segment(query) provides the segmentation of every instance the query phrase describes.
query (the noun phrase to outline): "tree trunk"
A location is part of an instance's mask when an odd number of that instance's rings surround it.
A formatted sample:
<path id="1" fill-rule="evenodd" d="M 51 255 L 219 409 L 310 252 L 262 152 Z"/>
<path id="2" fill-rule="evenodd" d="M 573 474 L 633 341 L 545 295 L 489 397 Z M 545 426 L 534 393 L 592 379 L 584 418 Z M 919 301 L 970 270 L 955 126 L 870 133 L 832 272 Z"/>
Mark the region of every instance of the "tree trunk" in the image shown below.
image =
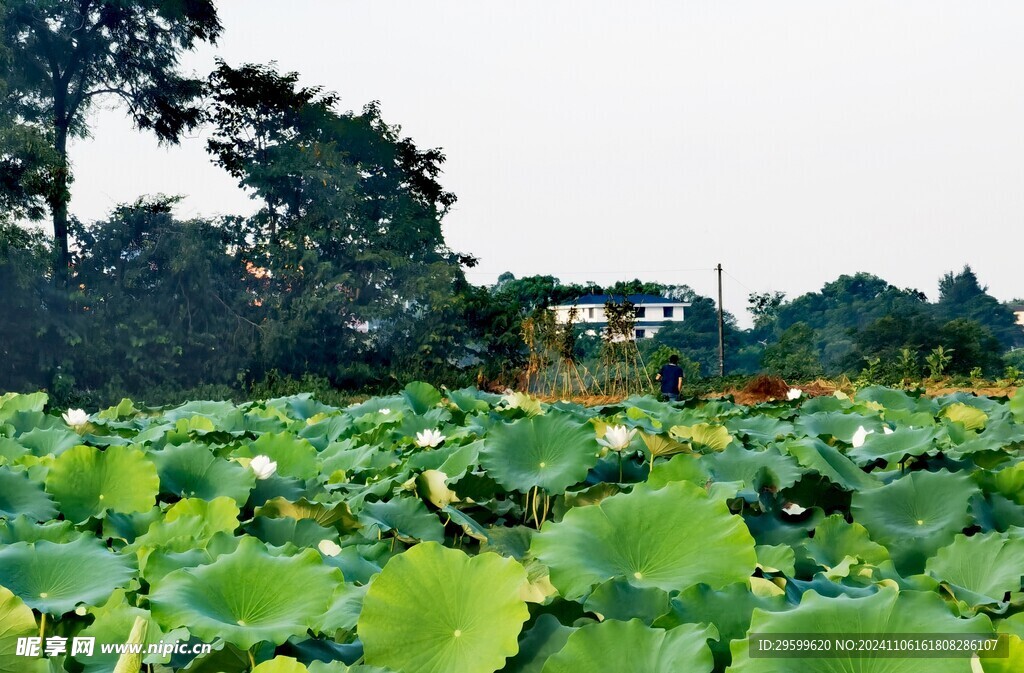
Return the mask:
<path id="1" fill-rule="evenodd" d="M 67 126 L 58 118 L 55 131 L 55 147 L 59 163 L 54 178 L 54 184 L 49 200 L 53 223 L 54 245 L 53 280 L 56 285 L 62 287 L 67 286 L 70 261 L 68 242 L 69 198 L 70 194 L 68 189 L 69 173 L 67 154 Z"/>

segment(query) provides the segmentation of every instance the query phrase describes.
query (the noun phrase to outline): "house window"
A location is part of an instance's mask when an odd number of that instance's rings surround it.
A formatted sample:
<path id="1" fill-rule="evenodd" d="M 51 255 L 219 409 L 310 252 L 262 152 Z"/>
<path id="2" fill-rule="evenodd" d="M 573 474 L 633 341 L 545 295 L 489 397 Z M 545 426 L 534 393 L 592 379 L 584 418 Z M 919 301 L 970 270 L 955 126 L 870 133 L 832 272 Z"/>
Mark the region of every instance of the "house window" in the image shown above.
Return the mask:
<path id="1" fill-rule="evenodd" d="M 663 310 L 663 317 L 668 318 L 672 318 L 673 316 L 673 307 L 664 307 Z"/>
<path id="2" fill-rule="evenodd" d="M 592 308 L 588 308 L 588 318 L 591 319 L 594 317 L 594 309 Z"/>
<path id="3" fill-rule="evenodd" d="M 642 318 L 645 317 L 646 311 L 646 307 L 637 307 L 636 310 L 636 317 Z"/>
<path id="4" fill-rule="evenodd" d="M 643 329 L 636 329 L 635 331 L 635 335 L 637 339 L 640 339 L 645 338 L 645 330 Z"/>

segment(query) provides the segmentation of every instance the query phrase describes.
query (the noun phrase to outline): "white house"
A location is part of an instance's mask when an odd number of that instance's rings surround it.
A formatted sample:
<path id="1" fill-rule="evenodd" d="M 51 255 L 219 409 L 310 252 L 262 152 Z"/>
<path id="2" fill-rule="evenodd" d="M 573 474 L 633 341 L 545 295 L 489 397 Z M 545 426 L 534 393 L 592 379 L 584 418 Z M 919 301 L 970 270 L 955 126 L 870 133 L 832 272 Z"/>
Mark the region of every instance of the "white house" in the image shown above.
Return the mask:
<path id="1" fill-rule="evenodd" d="M 571 309 L 576 308 L 575 323 L 587 325 L 586 333 L 599 334 L 607 325 L 607 319 L 605 315 L 605 304 L 610 301 L 617 304 L 627 300 L 634 305 L 636 323 L 634 338 L 651 338 L 667 323 L 684 321 L 684 310 L 690 303 L 653 295 L 615 295 L 595 294 L 580 296 L 574 303 L 554 306 L 556 321 L 561 324 L 568 322 Z"/>
<path id="2" fill-rule="evenodd" d="M 1022 327 L 1024 327 L 1024 305 L 1019 304 L 1010 305 L 1010 309 L 1015 315 L 1016 319 L 1016 323 Z"/>

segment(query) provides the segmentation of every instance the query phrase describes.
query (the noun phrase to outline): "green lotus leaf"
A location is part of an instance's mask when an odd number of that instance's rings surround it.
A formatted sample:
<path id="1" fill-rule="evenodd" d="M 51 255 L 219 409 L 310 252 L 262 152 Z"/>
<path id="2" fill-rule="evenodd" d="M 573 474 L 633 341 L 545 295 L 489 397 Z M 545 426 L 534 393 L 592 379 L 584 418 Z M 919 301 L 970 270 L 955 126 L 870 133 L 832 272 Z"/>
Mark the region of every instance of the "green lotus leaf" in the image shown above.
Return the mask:
<path id="1" fill-rule="evenodd" d="M 765 612 L 759 609 L 754 611 L 749 631 L 750 637 L 756 639 L 755 634 L 838 634 L 845 638 L 855 633 L 882 636 L 889 634 L 992 634 L 992 626 L 985 615 L 963 620 L 954 615 L 939 595 L 931 592 L 897 591 L 890 588 L 884 588 L 873 594 L 860 598 L 826 598 L 813 591 L 805 593 L 799 606 L 787 612 Z M 828 657 L 750 657 L 750 644 L 747 639 L 732 642 L 733 664 L 729 673 L 903 673 L 972 673 L 970 658 L 904 658 L 843 656 L 840 652 Z"/>
<path id="2" fill-rule="evenodd" d="M 0 519 L 0 545 L 7 545 L 19 542 L 35 542 L 41 540 L 46 540 L 56 543 L 65 543 L 84 535 L 74 529 L 70 521 L 51 521 L 40 524 L 23 514 L 13 519 L 5 521 Z"/>
<path id="3" fill-rule="evenodd" d="M 60 418 L 45 414 L 39 411 L 16 411 L 4 420 L 4 426 L 9 426 L 13 432 L 6 432 L 7 436 L 17 437 L 37 429 L 59 429 L 67 433 L 67 427 Z"/>
<path id="4" fill-rule="evenodd" d="M 716 627 L 720 638 L 709 642 L 718 670 L 723 670 L 731 660 L 730 641 L 745 638 L 755 607 L 770 612 L 786 610 L 791 607 L 783 596 L 756 596 L 745 583 L 736 583 L 715 591 L 702 583 L 684 591 L 671 600 L 671 612 L 657 620 L 653 626 L 672 629 L 681 624 L 710 624 Z"/>
<path id="5" fill-rule="evenodd" d="M 724 424 L 732 434 L 746 437 L 751 440 L 765 444 L 783 439 L 794 432 L 794 424 L 767 416 L 751 415 L 728 418 Z"/>
<path id="6" fill-rule="evenodd" d="M 315 417 L 340 411 L 335 407 L 328 406 L 314 399 L 310 393 L 301 393 L 291 396 L 267 400 L 266 405 L 284 409 L 288 418 L 306 421 Z"/>
<path id="7" fill-rule="evenodd" d="M 338 414 L 329 416 L 315 422 L 307 421 L 308 425 L 298 433 L 300 437 L 308 440 L 318 451 L 322 451 L 333 442 L 337 441 L 344 434 L 353 427 L 353 422 L 350 417 Z"/>
<path id="8" fill-rule="evenodd" d="M 391 544 L 387 542 L 376 542 L 367 544 L 359 544 L 343 547 L 340 553 L 334 556 L 324 558 L 324 563 L 341 569 L 346 581 L 367 585 L 374 576 L 380 572 L 383 566 L 390 557 Z"/>
<path id="9" fill-rule="evenodd" d="M 13 519 L 19 515 L 23 514 L 39 521 L 45 521 L 57 515 L 57 509 L 48 494 L 44 492 L 42 486 L 29 478 L 28 474 L 23 472 L 15 472 L 5 467 L 0 466 L 0 517 Z"/>
<path id="10" fill-rule="evenodd" d="M 154 506 L 159 488 L 159 479 L 156 468 L 139 449 L 123 446 L 112 446 L 103 451 L 82 444 L 69 450 L 56 459 L 46 478 L 46 490 L 52 495 L 67 518 L 78 523 L 92 517 L 102 517 L 106 511 L 127 513 L 147 511 Z"/>
<path id="11" fill-rule="evenodd" d="M 500 401 L 500 396 L 483 393 L 477 390 L 470 388 L 466 389 L 451 391 L 448 398 L 462 411 L 467 413 L 484 412 L 489 411 L 492 403 L 481 395 L 490 395 L 496 399 L 493 403 Z"/>
<path id="12" fill-rule="evenodd" d="M 154 506 L 149 511 L 124 514 L 110 512 L 106 514 L 102 522 L 102 537 L 114 540 L 123 540 L 130 545 L 139 537 L 145 534 L 154 523 L 163 519 L 164 513 L 159 506 Z"/>
<path id="13" fill-rule="evenodd" d="M 267 433 L 260 436 L 256 441 L 242 447 L 234 453 L 239 456 L 252 457 L 259 455 L 266 455 L 273 461 L 277 462 L 277 473 L 286 477 L 295 477 L 301 479 L 309 479 L 315 477 L 318 472 L 317 459 L 318 455 L 316 449 L 308 440 L 302 439 L 288 433 Z"/>
<path id="14" fill-rule="evenodd" d="M 945 407 L 940 411 L 940 416 L 962 424 L 968 430 L 980 430 L 984 428 L 988 419 L 988 415 L 983 411 L 975 407 L 962 403 L 956 403 Z"/>
<path id="15" fill-rule="evenodd" d="M 252 669 L 251 673 L 308 673 L 308 669 L 294 658 L 282 656 L 278 656 L 271 660 L 263 662 Z"/>
<path id="16" fill-rule="evenodd" d="M 765 573 L 783 574 L 792 577 L 795 573 L 794 567 L 795 559 L 794 550 L 789 545 L 782 544 L 778 545 L 756 545 L 755 549 L 758 565 Z"/>
<path id="17" fill-rule="evenodd" d="M 119 589 L 113 592 L 108 600 L 101 606 L 88 610 L 95 620 L 79 634 L 83 637 L 94 637 L 98 643 L 127 643 L 136 619 L 141 617 L 147 622 L 145 645 L 153 645 L 165 643 L 172 644 L 188 639 L 187 631 L 182 629 L 169 633 L 163 632 L 147 610 L 130 605 L 123 590 Z M 120 656 L 116 653 L 103 653 L 100 648 L 96 648 L 91 656 L 82 656 L 79 660 L 87 673 L 105 673 L 113 668 Z M 165 655 L 153 654 L 144 657 L 144 661 L 151 664 L 166 663 L 170 660 L 170 654 Z"/>
<path id="18" fill-rule="evenodd" d="M 188 420 L 194 417 L 204 417 L 214 420 L 219 420 L 225 418 L 237 408 L 235 404 L 229 401 L 196 400 L 187 402 L 179 406 L 164 412 L 164 417 L 172 423 L 182 419 Z"/>
<path id="19" fill-rule="evenodd" d="M 183 568 L 192 568 L 211 563 L 221 556 L 235 551 L 241 539 L 225 532 L 219 532 L 206 541 L 202 542 L 203 547 L 196 546 L 180 552 L 159 548 L 152 549 L 148 548 L 141 549 L 138 554 L 140 558 L 140 573 L 149 584 L 154 584 L 170 573 Z"/>
<path id="20" fill-rule="evenodd" d="M 803 472 L 794 458 L 781 455 L 775 447 L 762 450 L 749 450 L 735 444 L 720 453 L 706 457 L 707 465 L 718 482 L 741 482 L 754 492 L 770 486 L 777 490 L 790 487 L 799 479 Z"/>
<path id="21" fill-rule="evenodd" d="M 311 661 L 308 667 L 309 673 L 396 673 L 390 669 L 362 664 L 357 664 L 350 666 L 346 666 L 340 661 L 327 662 L 321 661 Z"/>
<path id="22" fill-rule="evenodd" d="M 529 615 L 525 602 L 519 596 L 527 578 L 524 569 L 514 560 L 486 553 L 473 557 L 434 543 L 422 543 L 391 559 L 379 576 L 370 584 L 358 623 L 358 631 L 368 664 L 417 673 L 491 673 L 503 667 L 506 658 L 518 651 L 517 637 Z"/>
<path id="23" fill-rule="evenodd" d="M 717 632 L 713 626 L 685 624 L 668 631 L 648 627 L 638 620 L 624 622 L 612 620 L 583 627 L 570 634 L 563 649 L 549 658 L 543 669 L 543 673 L 663 673 L 709 673 L 714 665 L 713 656 L 706 640 L 718 638 Z"/>
<path id="24" fill-rule="evenodd" d="M 872 416 L 855 413 L 847 413 L 832 411 L 821 412 L 801 415 L 795 423 L 797 430 L 811 437 L 833 437 L 845 443 L 850 443 L 853 436 L 860 427 L 877 432 L 881 432 L 881 420 L 876 416 Z"/>
<path id="25" fill-rule="evenodd" d="M 11 438 L 0 436 L 0 464 L 13 463 L 24 456 L 29 454 L 29 450 Z"/>
<path id="26" fill-rule="evenodd" d="M 926 560 L 941 547 L 946 545 L 970 523 L 969 501 L 978 490 L 966 473 L 950 473 L 944 470 L 936 473 L 915 472 L 874 490 L 858 492 L 853 495 L 851 510 L 854 520 L 864 525 L 873 540 L 887 547 L 898 571 L 904 574 L 914 574 L 924 570 Z"/>
<path id="27" fill-rule="evenodd" d="M 27 659 L 17 656 L 17 641 L 19 637 L 27 637 L 38 633 L 38 629 L 33 612 L 23 601 L 9 590 L 0 585 L 0 673 L 24 673 L 26 666 L 30 663 Z"/>
<path id="28" fill-rule="evenodd" d="M 547 522 L 533 540 L 531 550 L 535 557 L 550 568 L 552 582 L 566 598 L 573 599 L 587 594 L 591 587 L 613 578 L 621 578 L 639 588 L 653 587 L 668 591 L 681 590 L 702 582 L 716 588 L 748 580 L 756 565 L 754 541 L 741 518 L 730 513 L 724 501 L 710 498 L 702 489 L 687 482 L 673 482 L 658 490 L 639 489 L 606 499 L 598 505 L 570 509 L 560 523 Z"/>
<path id="29" fill-rule="evenodd" d="M 506 489 L 527 492 L 536 486 L 549 494 L 560 494 L 571 486 L 584 480 L 589 470 L 597 463 L 599 450 L 593 430 L 567 415 L 552 413 L 518 420 L 508 424 L 495 425 L 487 437 L 480 455 L 480 461 L 487 473 Z"/>
<path id="30" fill-rule="evenodd" d="M 665 457 L 681 453 L 690 452 L 692 448 L 688 445 L 674 440 L 661 434 L 655 434 L 644 432 L 639 434 L 646 448 L 646 453 L 652 458 Z"/>
<path id="31" fill-rule="evenodd" d="M 576 628 L 565 626 L 552 614 L 541 614 L 530 629 L 524 633 L 520 640 L 518 653 L 507 662 L 506 666 L 502 669 L 503 673 L 541 673 L 544 665 L 548 658 L 563 648 L 570 634 L 574 632 Z"/>
<path id="32" fill-rule="evenodd" d="M 621 579 L 613 579 L 596 587 L 584 604 L 585 609 L 600 616 L 602 620 L 611 619 L 622 621 L 637 619 L 648 625 L 652 624 L 656 619 L 670 611 L 670 598 L 668 592 L 652 587 L 642 588 L 636 587 Z"/>
<path id="33" fill-rule="evenodd" d="M 824 520 L 814 531 L 814 537 L 804 540 L 802 546 L 809 559 L 829 572 L 845 563 L 865 563 L 876 566 L 890 557 L 886 548 L 871 540 L 867 530 L 857 522 L 847 523 L 841 514 L 835 514 Z"/>
<path id="34" fill-rule="evenodd" d="M 1021 461 L 992 473 L 992 483 L 996 491 L 1020 505 L 1024 505 L 1024 461 Z"/>
<path id="35" fill-rule="evenodd" d="M 846 456 L 837 449 L 814 437 L 809 437 L 787 442 L 783 449 L 798 460 L 800 465 L 816 472 L 838 486 L 850 491 L 871 489 L 881 485 L 876 478 L 864 472 Z"/>
<path id="36" fill-rule="evenodd" d="M 437 516 L 428 511 L 423 502 L 415 498 L 397 498 L 386 502 L 367 503 L 359 513 L 359 520 L 367 527 L 375 526 L 381 532 L 394 531 L 395 536 L 406 542 L 427 541 L 444 542 L 444 527 Z"/>
<path id="37" fill-rule="evenodd" d="M 104 420 L 120 420 L 129 418 L 140 412 L 129 398 L 122 398 L 118 404 L 102 410 L 97 414 L 98 418 Z"/>
<path id="38" fill-rule="evenodd" d="M 28 394 L 20 393 L 5 393 L 0 396 L 0 421 L 5 421 L 18 412 L 28 411 L 31 412 L 42 412 L 48 402 L 48 395 L 43 392 L 37 392 Z"/>
<path id="39" fill-rule="evenodd" d="M 1007 656 L 991 657 L 983 657 L 978 660 L 981 673 L 1018 673 L 1024 669 L 1024 639 L 1018 635 L 1010 635 L 1002 636 L 1007 639 Z"/>
<path id="40" fill-rule="evenodd" d="M 303 499 L 293 502 L 280 497 L 269 500 L 255 511 L 255 515 L 271 518 L 289 517 L 297 520 L 304 519 L 310 519 L 323 526 L 336 528 L 341 531 L 352 531 L 359 527 L 359 522 L 352 514 L 348 505 L 344 502 L 331 506 Z"/>
<path id="41" fill-rule="evenodd" d="M 96 538 L 82 537 L 60 545 L 44 540 L 31 543 L 18 543 L 0 548 L 0 585 L 8 588 L 32 608 L 58 616 L 75 609 L 78 604 L 95 605 L 106 599 L 114 589 L 125 586 L 135 575 L 130 558 L 112 553 Z"/>
<path id="42" fill-rule="evenodd" d="M 690 442 L 697 448 L 706 448 L 713 451 L 722 451 L 734 440 L 727 427 L 706 423 L 698 423 L 690 426 L 682 425 L 677 425 L 670 428 L 670 436 L 676 439 Z"/>
<path id="43" fill-rule="evenodd" d="M 659 488 L 673 481 L 686 481 L 694 484 L 703 487 L 711 481 L 710 464 L 707 459 L 699 455 L 684 455 L 676 455 L 668 461 L 655 464 L 650 471 L 647 482 L 651 488 Z"/>
<path id="44" fill-rule="evenodd" d="M 409 383 L 402 392 L 403 397 L 416 415 L 423 415 L 430 409 L 437 406 L 441 401 L 442 397 L 440 392 L 433 386 L 428 383 L 418 381 Z"/>
<path id="45" fill-rule="evenodd" d="M 935 556 L 927 560 L 926 572 L 950 586 L 951 591 L 956 598 L 965 602 L 972 607 L 988 604 L 1002 604 L 1007 593 L 1021 591 L 1021 578 L 1024 573 L 1024 538 L 1012 537 L 997 533 L 968 536 L 957 535 L 952 543 L 938 550 Z"/>
<path id="46" fill-rule="evenodd" d="M 329 540 L 335 542 L 340 538 L 337 529 L 323 526 L 310 519 L 297 520 L 290 517 L 274 518 L 259 516 L 246 525 L 245 531 L 272 546 L 283 546 L 290 543 L 298 547 L 306 547 L 315 548 L 324 540 Z"/>
<path id="47" fill-rule="evenodd" d="M 180 445 L 167 447 L 150 455 L 158 470 L 162 491 L 186 498 L 196 497 L 211 500 L 220 496 L 229 496 L 240 506 L 245 504 L 256 481 L 254 473 L 236 462 L 220 459 L 205 445 L 188 442 Z"/>
<path id="48" fill-rule="evenodd" d="M 232 533 L 238 526 L 239 509 L 232 498 L 222 496 L 209 501 L 197 498 L 181 500 L 168 509 L 164 516 L 151 524 L 147 532 L 136 539 L 131 546 L 132 549 L 143 549 L 150 550 L 158 548 L 166 551 L 185 552 L 191 549 L 204 546 L 207 541 L 219 532 Z"/>
<path id="49" fill-rule="evenodd" d="M 889 434 L 876 432 L 868 435 L 862 445 L 848 450 L 847 455 L 862 466 L 878 460 L 883 460 L 889 463 L 900 463 L 908 456 L 916 457 L 928 454 L 933 455 L 939 451 L 936 441 L 940 434 L 940 429 L 933 427 L 926 428 L 901 428 Z"/>
<path id="50" fill-rule="evenodd" d="M 58 456 L 73 447 L 81 443 L 82 439 L 79 435 L 64 428 L 35 428 L 18 436 L 18 442 L 23 446 L 29 449 L 36 456 L 41 457 L 49 455 Z"/>
<path id="51" fill-rule="evenodd" d="M 329 634 L 339 630 L 350 631 L 356 627 L 368 586 L 359 586 L 350 583 L 346 583 L 339 586 L 332 599 L 331 608 L 317 621 L 316 630 Z"/>
<path id="52" fill-rule="evenodd" d="M 272 556 L 260 541 L 243 537 L 235 551 L 221 556 L 211 564 L 172 572 L 155 584 L 150 593 L 151 611 L 163 628 L 172 629 L 184 626 L 195 636 L 208 642 L 220 638 L 242 649 L 247 649 L 264 640 L 279 646 L 290 637 L 304 634 L 330 606 L 331 597 L 342 580 L 339 570 L 322 565 L 318 552 L 308 549 L 292 557 Z"/>

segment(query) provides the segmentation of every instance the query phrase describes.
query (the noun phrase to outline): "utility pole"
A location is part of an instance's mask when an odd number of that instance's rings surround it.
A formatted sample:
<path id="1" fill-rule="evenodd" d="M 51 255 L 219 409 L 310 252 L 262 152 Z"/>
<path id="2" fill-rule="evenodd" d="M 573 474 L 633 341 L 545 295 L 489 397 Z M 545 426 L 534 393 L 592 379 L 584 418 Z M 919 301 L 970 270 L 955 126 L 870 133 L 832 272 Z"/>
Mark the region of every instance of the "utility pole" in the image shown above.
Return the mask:
<path id="1" fill-rule="evenodd" d="M 722 266 L 720 262 L 716 268 L 718 276 L 718 340 L 719 362 L 719 376 L 724 377 L 724 319 L 722 289 Z"/>

